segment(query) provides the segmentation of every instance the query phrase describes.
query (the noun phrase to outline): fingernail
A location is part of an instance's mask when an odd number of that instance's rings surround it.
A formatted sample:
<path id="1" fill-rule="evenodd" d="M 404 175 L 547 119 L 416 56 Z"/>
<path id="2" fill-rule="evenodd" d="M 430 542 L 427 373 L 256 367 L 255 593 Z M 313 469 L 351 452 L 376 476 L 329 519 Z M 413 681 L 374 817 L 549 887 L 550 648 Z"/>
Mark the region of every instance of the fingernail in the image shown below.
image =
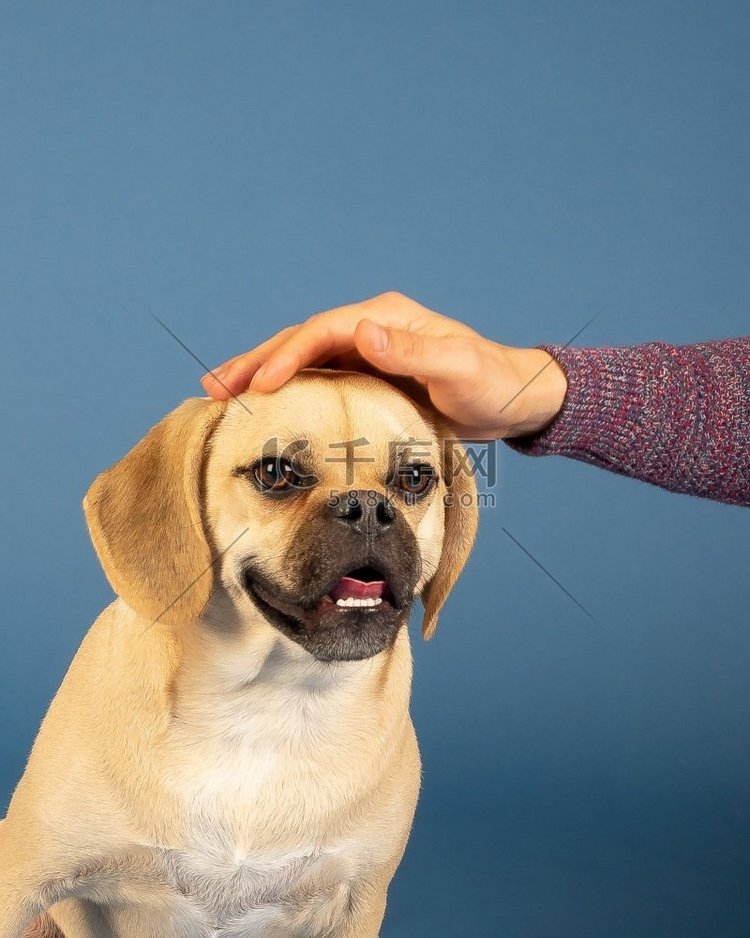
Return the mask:
<path id="1" fill-rule="evenodd" d="M 228 369 L 227 366 L 221 366 L 213 369 L 203 376 L 202 381 L 206 379 L 217 380 L 221 380 L 224 376 Z"/>
<path id="2" fill-rule="evenodd" d="M 382 352 L 386 350 L 388 346 L 389 338 L 387 331 L 376 323 L 371 323 L 370 327 L 371 335 L 371 345 L 375 351 Z"/>

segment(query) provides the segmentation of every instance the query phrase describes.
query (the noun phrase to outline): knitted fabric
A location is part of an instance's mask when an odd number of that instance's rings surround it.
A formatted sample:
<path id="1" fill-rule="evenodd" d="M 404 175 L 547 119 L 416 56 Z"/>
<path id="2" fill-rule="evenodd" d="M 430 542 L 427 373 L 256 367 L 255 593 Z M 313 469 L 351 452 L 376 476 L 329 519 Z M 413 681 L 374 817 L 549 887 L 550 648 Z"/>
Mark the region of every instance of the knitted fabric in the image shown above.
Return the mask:
<path id="1" fill-rule="evenodd" d="M 504 441 L 515 450 L 533 456 L 564 455 L 674 491 L 746 506 L 750 506 L 750 336 L 683 346 L 657 342 L 621 348 L 573 348 L 554 345 L 539 346 L 549 352 L 565 371 L 569 387 L 561 410 L 549 426 L 539 434 Z"/>

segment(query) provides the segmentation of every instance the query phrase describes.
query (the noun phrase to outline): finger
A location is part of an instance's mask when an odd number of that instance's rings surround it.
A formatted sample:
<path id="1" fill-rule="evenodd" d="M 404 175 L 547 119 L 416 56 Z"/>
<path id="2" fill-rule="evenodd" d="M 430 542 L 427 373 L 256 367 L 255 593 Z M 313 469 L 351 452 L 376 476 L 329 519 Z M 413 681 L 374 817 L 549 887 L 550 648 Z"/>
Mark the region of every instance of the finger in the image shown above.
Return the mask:
<path id="1" fill-rule="evenodd" d="M 355 345 L 361 356 L 379 369 L 390 374 L 406 375 L 410 377 L 419 376 L 421 384 L 427 384 L 430 380 L 451 378 L 461 374 L 471 375 L 468 360 L 468 341 L 461 337 L 432 336 L 403 329 L 388 326 L 365 319 L 358 324 L 355 334 Z"/>
<path id="2" fill-rule="evenodd" d="M 218 400 L 226 399 L 245 390 L 258 369 L 274 350 L 282 346 L 295 331 L 301 328 L 298 323 L 284 329 L 253 349 L 228 360 L 202 377 L 201 383 L 208 394 Z"/>
<path id="3" fill-rule="evenodd" d="M 311 367 L 322 367 L 345 371 L 371 372 L 375 370 L 373 366 L 368 362 L 355 349 L 339 355 L 327 356 L 316 361 Z"/>
<path id="4" fill-rule="evenodd" d="M 354 371 L 371 375 L 387 381 L 391 384 L 402 387 L 412 396 L 416 395 L 411 392 L 416 391 L 420 400 L 423 396 L 415 385 L 426 388 L 429 380 L 422 376 L 416 375 L 403 376 L 384 372 L 365 359 L 357 352 L 353 352 L 331 359 L 325 363 L 325 367 L 345 371 Z"/>
<path id="5" fill-rule="evenodd" d="M 281 386 L 298 371 L 315 363 L 320 364 L 355 349 L 353 335 L 359 321 L 368 316 L 377 317 L 378 321 L 390 324 L 409 325 L 409 315 L 385 294 L 359 303 L 335 308 L 311 317 L 286 341 L 273 351 L 263 367 L 256 372 L 251 383 L 252 388 L 262 391 L 272 391 Z"/>
<path id="6" fill-rule="evenodd" d="M 307 367 L 319 367 L 334 358 L 354 350 L 353 333 L 356 324 L 340 320 L 316 318 L 305 323 L 267 356 L 265 362 L 255 373 L 251 383 L 253 389 L 266 392 L 275 390 L 281 386 L 300 370 Z"/>
<path id="7" fill-rule="evenodd" d="M 425 406 L 430 406 L 430 399 L 426 386 L 428 381 L 420 376 L 407 376 L 389 373 L 382 371 L 356 353 L 348 353 L 348 354 L 331 359 L 325 363 L 325 368 L 343 371 L 352 371 L 373 376 L 401 390 L 415 401 Z"/>

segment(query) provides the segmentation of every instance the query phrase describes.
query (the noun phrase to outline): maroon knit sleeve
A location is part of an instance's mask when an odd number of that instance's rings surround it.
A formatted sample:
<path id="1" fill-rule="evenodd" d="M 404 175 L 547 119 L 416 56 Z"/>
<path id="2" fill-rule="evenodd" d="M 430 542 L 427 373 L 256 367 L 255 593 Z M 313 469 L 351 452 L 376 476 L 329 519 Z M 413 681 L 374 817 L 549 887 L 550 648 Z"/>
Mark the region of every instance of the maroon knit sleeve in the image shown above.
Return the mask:
<path id="1" fill-rule="evenodd" d="M 539 434 L 505 440 L 516 451 L 537 456 L 555 454 L 577 459 L 675 491 L 746 506 L 750 505 L 750 336 L 681 346 L 658 342 L 620 348 L 576 348 L 540 345 L 556 359 L 567 375 L 568 388 L 562 409 L 550 425 Z"/>

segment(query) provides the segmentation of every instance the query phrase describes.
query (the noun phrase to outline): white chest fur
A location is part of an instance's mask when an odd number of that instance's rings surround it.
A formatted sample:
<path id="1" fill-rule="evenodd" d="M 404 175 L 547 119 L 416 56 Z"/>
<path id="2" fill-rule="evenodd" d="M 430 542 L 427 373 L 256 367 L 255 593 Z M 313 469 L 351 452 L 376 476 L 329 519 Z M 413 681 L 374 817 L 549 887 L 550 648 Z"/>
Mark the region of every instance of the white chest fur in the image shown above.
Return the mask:
<path id="1" fill-rule="evenodd" d="M 350 899 L 352 869 L 340 849 L 311 850 L 293 855 L 231 857 L 197 852 L 165 851 L 161 859 L 163 874 L 171 887 L 172 921 L 182 921 L 183 934 L 214 938 L 235 938 L 304 935 L 327 936 L 339 933 L 345 922 Z"/>

